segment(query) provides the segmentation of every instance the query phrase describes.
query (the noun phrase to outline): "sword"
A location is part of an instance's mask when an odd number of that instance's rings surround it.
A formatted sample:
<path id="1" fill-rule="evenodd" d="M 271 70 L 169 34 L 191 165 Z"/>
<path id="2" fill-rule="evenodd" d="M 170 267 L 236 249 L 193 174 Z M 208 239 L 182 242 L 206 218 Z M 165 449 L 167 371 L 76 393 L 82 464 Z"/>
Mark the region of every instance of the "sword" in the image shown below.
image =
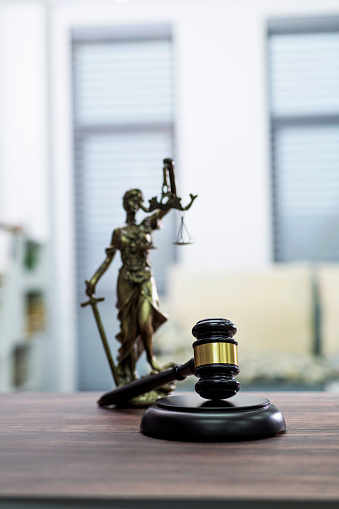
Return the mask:
<path id="1" fill-rule="evenodd" d="M 89 305 L 91 306 L 99 332 L 105 352 L 107 357 L 116 386 L 120 386 L 120 380 L 118 372 L 111 354 L 102 322 L 96 303 L 104 301 L 104 298 L 102 297 L 97 298 L 93 296 L 90 296 L 88 301 L 81 303 L 81 307 L 85 307 Z"/>

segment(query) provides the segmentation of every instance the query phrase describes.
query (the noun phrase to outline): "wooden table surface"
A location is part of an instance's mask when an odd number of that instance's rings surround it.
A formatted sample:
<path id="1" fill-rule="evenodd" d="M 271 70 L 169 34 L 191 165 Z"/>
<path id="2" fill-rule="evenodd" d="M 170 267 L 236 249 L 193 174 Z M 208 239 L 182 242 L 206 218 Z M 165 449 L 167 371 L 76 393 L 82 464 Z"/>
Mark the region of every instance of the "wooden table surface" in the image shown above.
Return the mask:
<path id="1" fill-rule="evenodd" d="M 339 507 L 339 395 L 324 393 L 290 393 L 265 394 L 284 414 L 288 432 L 269 439 L 234 443 L 184 443 L 153 439 L 142 435 L 138 429 L 142 409 L 101 409 L 95 404 L 99 395 L 95 393 L 55 394 L 46 393 L 0 394 L 0 507 L 14 507 L 14 502 L 26 501 L 24 507 L 38 507 L 40 502 L 56 508 L 59 500 L 62 507 L 114 507 L 173 507 L 173 500 L 177 508 L 218 507 L 294 507 L 297 503 L 302 507 Z"/>

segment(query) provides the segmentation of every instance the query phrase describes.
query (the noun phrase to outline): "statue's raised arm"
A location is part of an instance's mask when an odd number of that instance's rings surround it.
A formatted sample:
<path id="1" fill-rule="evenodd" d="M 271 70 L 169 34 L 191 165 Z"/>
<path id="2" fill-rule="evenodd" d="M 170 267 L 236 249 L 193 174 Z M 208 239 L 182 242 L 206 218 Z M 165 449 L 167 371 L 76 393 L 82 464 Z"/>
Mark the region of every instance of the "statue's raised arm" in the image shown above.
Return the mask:
<path id="1" fill-rule="evenodd" d="M 190 208 L 197 196 L 197 195 L 190 194 L 191 201 L 184 208 L 181 203 L 181 198 L 177 196 L 176 187 L 175 163 L 173 159 L 167 158 L 163 160 L 163 183 L 160 201 L 155 196 L 149 200 L 149 208 L 141 207 L 145 212 L 151 212 L 155 210 L 160 210 L 165 213 L 172 209 L 176 209 L 180 211 L 186 211 Z"/>

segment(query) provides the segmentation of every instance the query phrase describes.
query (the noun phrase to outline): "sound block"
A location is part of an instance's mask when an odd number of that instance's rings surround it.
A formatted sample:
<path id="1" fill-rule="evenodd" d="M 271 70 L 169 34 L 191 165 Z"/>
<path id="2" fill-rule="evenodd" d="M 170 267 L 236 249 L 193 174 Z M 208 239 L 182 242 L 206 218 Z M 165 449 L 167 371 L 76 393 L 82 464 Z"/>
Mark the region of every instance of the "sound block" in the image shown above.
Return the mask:
<path id="1" fill-rule="evenodd" d="M 147 409 L 143 415 L 140 426 L 143 433 L 154 438 L 183 441 L 210 442 L 234 441 L 260 439 L 270 437 L 285 430 L 285 420 L 278 408 L 271 404 L 267 398 L 245 395 L 237 395 L 225 400 L 205 400 L 195 393 L 187 395 L 174 395 L 157 400 L 155 404 Z"/>

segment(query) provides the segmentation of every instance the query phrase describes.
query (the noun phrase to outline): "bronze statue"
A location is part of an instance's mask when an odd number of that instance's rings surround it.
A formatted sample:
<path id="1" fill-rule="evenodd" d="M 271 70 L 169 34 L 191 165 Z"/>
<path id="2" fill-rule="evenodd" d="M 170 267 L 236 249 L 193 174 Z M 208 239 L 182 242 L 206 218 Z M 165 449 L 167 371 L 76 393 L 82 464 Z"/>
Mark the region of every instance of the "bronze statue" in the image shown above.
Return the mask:
<path id="1" fill-rule="evenodd" d="M 116 385 L 122 385 L 137 379 L 136 364 L 142 353 L 146 352 L 147 360 L 154 372 L 160 372 L 162 368 L 158 364 L 153 351 L 153 334 L 168 318 L 160 311 L 156 287 L 151 268 L 150 251 L 153 247 L 152 240 L 153 231 L 160 228 L 162 218 L 172 209 L 177 209 L 182 212 L 188 210 L 197 196 L 191 195 L 191 201 L 186 207 L 182 207 L 181 200 L 176 193 L 174 163 L 173 159 L 164 159 L 162 196 L 159 202 L 156 197 L 149 200 L 149 207 L 145 208 L 143 204 L 144 200 L 142 193 L 139 189 L 131 189 L 124 194 L 123 201 L 123 206 L 126 212 L 126 224 L 114 230 L 110 246 L 106 250 L 106 258 L 90 280 L 85 282 L 86 286 L 86 293 L 90 299 L 82 306 L 91 304 Z M 96 303 L 104 299 L 95 297 L 96 284 L 109 267 L 113 260 L 117 251 L 120 251 L 122 263 L 117 284 L 117 298 L 118 318 L 120 322 L 120 331 L 116 337 L 121 344 L 118 359 L 118 367 L 114 365 Z M 139 224 L 136 220 L 136 215 L 139 209 L 151 214 L 146 216 Z"/>

